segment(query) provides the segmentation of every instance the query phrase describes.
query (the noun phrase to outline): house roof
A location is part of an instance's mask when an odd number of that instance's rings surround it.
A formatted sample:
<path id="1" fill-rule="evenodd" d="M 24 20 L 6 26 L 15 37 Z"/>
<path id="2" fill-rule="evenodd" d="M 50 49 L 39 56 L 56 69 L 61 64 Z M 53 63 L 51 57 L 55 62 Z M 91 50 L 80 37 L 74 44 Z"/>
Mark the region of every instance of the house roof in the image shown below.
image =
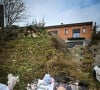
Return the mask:
<path id="1" fill-rule="evenodd" d="M 82 23 L 77 23 L 65 24 L 61 23 L 61 25 L 55 25 L 49 26 L 45 26 L 46 29 L 58 28 L 63 27 L 75 26 L 88 25 L 92 25 L 94 23 L 92 22 L 80 22 Z"/>

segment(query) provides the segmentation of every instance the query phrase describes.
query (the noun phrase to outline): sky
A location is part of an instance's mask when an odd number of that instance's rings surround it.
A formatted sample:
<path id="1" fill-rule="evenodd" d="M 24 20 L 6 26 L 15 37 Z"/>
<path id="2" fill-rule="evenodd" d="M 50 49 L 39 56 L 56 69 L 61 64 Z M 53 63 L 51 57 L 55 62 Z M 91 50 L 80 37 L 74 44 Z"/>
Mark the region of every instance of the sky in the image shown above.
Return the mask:
<path id="1" fill-rule="evenodd" d="M 22 25 L 31 24 L 34 19 L 35 21 L 35 19 L 39 22 L 43 17 L 44 19 L 44 20 L 46 24 L 45 24 L 46 26 L 53 25 L 60 25 L 61 23 L 65 24 L 74 23 L 85 22 L 92 21 L 98 23 L 96 24 L 100 24 L 100 0 L 24 0 L 26 8 L 26 14 L 27 12 L 28 19 L 21 23 L 19 24 Z"/>

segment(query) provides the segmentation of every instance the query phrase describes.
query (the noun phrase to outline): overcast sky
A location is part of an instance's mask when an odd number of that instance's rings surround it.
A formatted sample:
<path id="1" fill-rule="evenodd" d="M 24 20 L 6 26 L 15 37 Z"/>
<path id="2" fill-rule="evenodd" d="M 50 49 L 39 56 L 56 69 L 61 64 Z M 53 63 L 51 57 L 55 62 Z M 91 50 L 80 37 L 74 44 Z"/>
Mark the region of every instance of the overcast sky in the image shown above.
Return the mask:
<path id="1" fill-rule="evenodd" d="M 58 25 L 62 23 L 67 24 L 69 23 L 84 22 L 90 21 L 97 22 L 97 24 L 100 24 L 100 0 L 24 0 L 25 2 L 26 7 L 26 11 L 29 16 L 29 17 L 26 22 L 20 23 L 23 25 L 31 23 L 35 18 L 38 22 L 41 18 L 45 18 L 44 19 L 46 23 L 46 27 L 48 25 Z"/>

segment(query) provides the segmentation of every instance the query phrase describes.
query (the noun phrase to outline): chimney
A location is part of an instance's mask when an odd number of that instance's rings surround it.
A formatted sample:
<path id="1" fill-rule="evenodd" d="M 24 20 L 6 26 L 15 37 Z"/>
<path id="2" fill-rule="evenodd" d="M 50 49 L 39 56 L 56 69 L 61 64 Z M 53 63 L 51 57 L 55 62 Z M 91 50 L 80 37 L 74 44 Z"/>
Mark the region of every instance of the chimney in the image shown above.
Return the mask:
<path id="1" fill-rule="evenodd" d="M 63 23 L 60 24 L 63 25 Z"/>

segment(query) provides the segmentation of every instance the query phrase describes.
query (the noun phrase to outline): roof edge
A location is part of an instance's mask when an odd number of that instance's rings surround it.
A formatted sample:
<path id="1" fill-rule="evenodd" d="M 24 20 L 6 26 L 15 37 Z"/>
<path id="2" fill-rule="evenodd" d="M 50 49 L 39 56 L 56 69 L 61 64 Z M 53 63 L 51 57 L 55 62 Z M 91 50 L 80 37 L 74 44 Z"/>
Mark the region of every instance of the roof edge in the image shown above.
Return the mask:
<path id="1" fill-rule="evenodd" d="M 84 22 L 76 23 L 66 24 L 62 24 L 61 22 L 61 25 L 57 25 L 45 26 L 46 29 L 53 28 L 65 27 L 74 26 L 87 25 L 92 25 L 93 24 L 92 20 L 91 22 Z"/>

